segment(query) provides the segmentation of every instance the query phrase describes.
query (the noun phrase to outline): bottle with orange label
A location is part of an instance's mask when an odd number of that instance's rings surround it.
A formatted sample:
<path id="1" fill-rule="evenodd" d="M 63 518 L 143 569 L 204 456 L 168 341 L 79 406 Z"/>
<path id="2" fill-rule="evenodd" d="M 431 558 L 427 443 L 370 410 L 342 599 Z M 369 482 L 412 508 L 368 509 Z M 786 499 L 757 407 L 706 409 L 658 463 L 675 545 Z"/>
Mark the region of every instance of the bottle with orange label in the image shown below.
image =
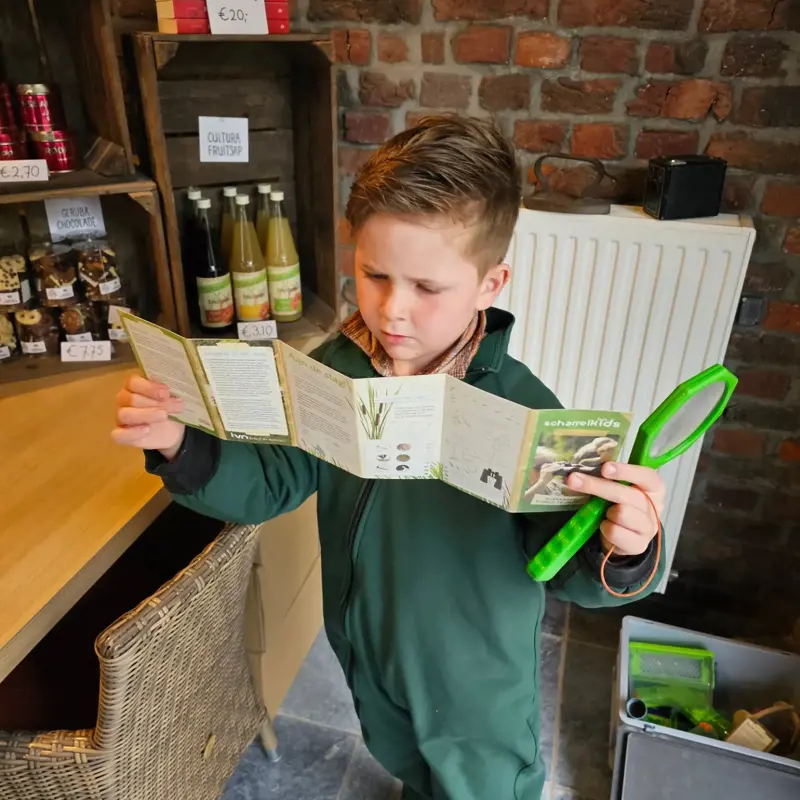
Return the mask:
<path id="1" fill-rule="evenodd" d="M 265 320 L 269 317 L 270 307 L 266 266 L 258 241 L 254 225 L 249 217 L 248 208 L 250 200 L 247 195 L 237 195 L 236 200 L 236 215 L 234 220 L 232 240 L 232 251 L 229 265 L 233 283 L 237 319 L 242 322 Z"/>
<path id="2" fill-rule="evenodd" d="M 284 194 L 281 190 L 270 193 L 270 213 L 268 224 L 267 246 L 265 255 L 273 318 L 279 322 L 291 322 L 300 319 L 302 315 L 302 298 L 299 259 L 284 205 Z"/>

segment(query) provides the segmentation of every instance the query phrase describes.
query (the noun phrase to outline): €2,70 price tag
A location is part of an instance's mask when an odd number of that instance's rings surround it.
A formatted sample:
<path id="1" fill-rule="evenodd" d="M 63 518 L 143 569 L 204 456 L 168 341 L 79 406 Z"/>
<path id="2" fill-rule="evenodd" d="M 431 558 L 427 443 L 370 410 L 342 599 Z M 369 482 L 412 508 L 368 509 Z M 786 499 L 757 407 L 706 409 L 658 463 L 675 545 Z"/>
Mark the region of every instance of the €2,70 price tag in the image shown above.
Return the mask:
<path id="1" fill-rule="evenodd" d="M 210 24 L 212 34 L 232 34 L 236 35 L 259 34 L 268 34 L 268 26 L 266 12 L 266 6 L 264 0 L 207 0 L 207 5 Z"/>
<path id="2" fill-rule="evenodd" d="M 25 160 L 12 160 L 0 162 L 0 182 L 5 183 L 39 181 L 49 181 L 49 173 L 46 160 L 40 159 L 27 159 Z"/>
<path id="3" fill-rule="evenodd" d="M 272 320 L 252 322 L 242 322 L 238 323 L 238 336 L 240 340 L 247 341 L 269 340 L 276 339 L 278 335 L 276 322 Z"/>
<path id="4" fill-rule="evenodd" d="M 95 342 L 65 342 L 61 343 L 61 361 L 66 363 L 89 362 L 97 362 L 110 361 L 112 354 L 110 341 L 99 341 Z"/>

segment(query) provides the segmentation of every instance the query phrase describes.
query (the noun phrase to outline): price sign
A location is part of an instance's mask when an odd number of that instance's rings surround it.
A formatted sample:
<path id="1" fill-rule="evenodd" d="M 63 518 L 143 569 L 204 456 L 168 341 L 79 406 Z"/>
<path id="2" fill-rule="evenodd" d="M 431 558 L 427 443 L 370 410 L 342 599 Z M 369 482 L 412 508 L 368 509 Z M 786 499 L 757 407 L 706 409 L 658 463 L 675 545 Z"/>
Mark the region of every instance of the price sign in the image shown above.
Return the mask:
<path id="1" fill-rule="evenodd" d="M 278 338 L 277 325 L 274 320 L 265 320 L 267 321 L 249 322 L 242 322 L 238 323 L 238 339 L 245 341 L 271 340 Z"/>
<path id="2" fill-rule="evenodd" d="M 13 160 L 0 162 L 0 183 L 40 181 L 49 181 L 49 172 L 46 161 L 42 159 L 27 159 L 25 160 Z"/>
<path id="3" fill-rule="evenodd" d="M 61 343 L 61 361 L 66 363 L 87 362 L 97 362 L 110 361 L 112 354 L 110 341 L 101 341 L 99 342 L 88 342 L 84 343 L 74 342 L 67 342 Z"/>
<path id="4" fill-rule="evenodd" d="M 99 196 L 72 198 L 59 198 L 45 200 L 45 204 L 52 241 L 61 241 L 67 238 L 103 238 L 106 234 L 103 213 Z"/>
<path id="5" fill-rule="evenodd" d="M 265 34 L 269 33 L 266 12 L 266 5 L 264 0 L 207 0 L 207 5 L 210 24 L 212 34 L 232 34 L 236 35 L 257 34 Z"/>

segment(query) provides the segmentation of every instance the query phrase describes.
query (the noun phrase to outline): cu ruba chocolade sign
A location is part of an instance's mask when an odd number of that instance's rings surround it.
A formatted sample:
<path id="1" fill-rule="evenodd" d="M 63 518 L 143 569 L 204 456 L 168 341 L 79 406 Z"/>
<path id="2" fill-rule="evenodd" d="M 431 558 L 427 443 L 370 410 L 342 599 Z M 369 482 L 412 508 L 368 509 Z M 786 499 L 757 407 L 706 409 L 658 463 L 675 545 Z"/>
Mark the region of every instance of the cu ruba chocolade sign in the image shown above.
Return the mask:
<path id="1" fill-rule="evenodd" d="M 101 203 L 99 196 L 87 196 L 89 197 L 55 198 L 45 200 L 45 207 L 52 241 L 57 242 L 69 239 L 101 238 L 106 235 L 106 231 Z"/>
<path id="2" fill-rule="evenodd" d="M 211 117 L 199 116 L 199 157 L 201 163 L 247 163 L 249 159 L 249 142 L 248 121 L 247 117 Z"/>

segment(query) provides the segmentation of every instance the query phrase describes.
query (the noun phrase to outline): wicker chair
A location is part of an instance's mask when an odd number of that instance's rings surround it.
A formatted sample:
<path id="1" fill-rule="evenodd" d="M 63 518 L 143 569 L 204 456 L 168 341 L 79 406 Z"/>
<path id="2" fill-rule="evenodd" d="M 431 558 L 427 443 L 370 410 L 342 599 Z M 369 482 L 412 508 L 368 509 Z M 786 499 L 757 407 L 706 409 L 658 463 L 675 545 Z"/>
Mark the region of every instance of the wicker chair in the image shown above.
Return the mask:
<path id="1" fill-rule="evenodd" d="M 243 639 L 245 597 L 259 526 L 229 525 L 199 557 L 151 597 L 106 629 L 94 643 L 101 670 L 99 710 L 95 730 L 0 733 L 0 799 L 9 800 L 210 800 L 218 798 L 247 746 L 259 730 L 267 752 L 275 755 L 276 739 L 264 706 L 254 688 L 248 668 Z"/>

